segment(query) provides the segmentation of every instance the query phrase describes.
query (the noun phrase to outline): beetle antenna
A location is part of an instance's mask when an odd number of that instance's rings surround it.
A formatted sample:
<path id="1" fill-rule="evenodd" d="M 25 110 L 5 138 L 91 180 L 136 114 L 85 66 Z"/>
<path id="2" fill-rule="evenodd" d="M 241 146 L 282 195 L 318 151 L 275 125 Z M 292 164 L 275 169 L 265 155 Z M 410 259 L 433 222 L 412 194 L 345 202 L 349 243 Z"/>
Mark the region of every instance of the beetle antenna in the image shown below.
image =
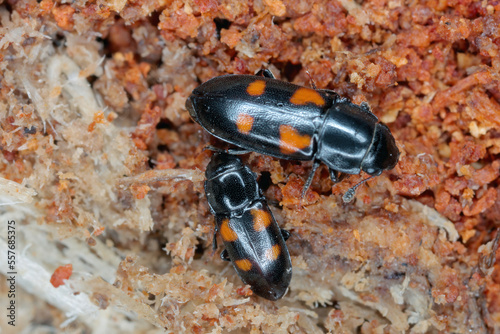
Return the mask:
<path id="1" fill-rule="evenodd" d="M 301 200 L 304 199 L 307 192 L 312 182 L 316 171 L 320 165 L 320 161 L 319 160 L 315 160 L 312 167 L 309 175 L 303 187 L 302 193 L 301 196 Z"/>
<path id="2" fill-rule="evenodd" d="M 348 203 L 352 201 L 354 198 L 355 192 L 358 187 L 372 178 L 376 176 L 374 175 L 371 176 L 361 181 L 357 184 L 347 190 L 345 194 L 344 194 L 342 198 L 344 202 L 344 203 Z"/>

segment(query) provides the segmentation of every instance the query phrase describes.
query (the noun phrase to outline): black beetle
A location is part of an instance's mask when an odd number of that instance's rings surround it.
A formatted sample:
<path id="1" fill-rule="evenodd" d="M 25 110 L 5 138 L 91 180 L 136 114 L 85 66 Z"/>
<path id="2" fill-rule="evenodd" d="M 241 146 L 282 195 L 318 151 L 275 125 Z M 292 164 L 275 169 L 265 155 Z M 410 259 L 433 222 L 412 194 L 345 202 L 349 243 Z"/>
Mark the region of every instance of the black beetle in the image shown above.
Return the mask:
<path id="1" fill-rule="evenodd" d="M 275 79 L 270 71 L 263 70 L 264 76 L 242 75 L 227 75 L 216 77 L 202 84 L 194 90 L 186 102 L 186 106 L 192 118 L 213 135 L 218 138 L 247 150 L 285 159 L 314 161 L 312 172 L 305 184 L 304 191 L 310 186 L 314 172 L 321 161 L 329 167 L 332 180 L 337 183 L 340 173 L 357 174 L 363 171 L 373 176 L 381 175 L 382 171 L 394 168 L 398 161 L 399 153 L 394 138 L 387 126 L 379 122 L 366 103 L 359 105 L 353 104 L 349 99 L 341 97 L 331 90 L 311 89 Z M 352 200 L 357 184 L 344 195 L 345 202 Z"/>
<path id="2" fill-rule="evenodd" d="M 216 224 L 213 247 L 217 247 L 215 232 L 219 232 L 224 242 L 225 250 L 220 254 L 223 260 L 231 261 L 238 274 L 244 283 L 250 285 L 253 292 L 257 295 L 273 301 L 282 297 L 287 291 L 292 275 L 291 261 L 285 241 L 289 236 L 289 232 L 280 229 L 259 189 L 255 175 L 238 157 L 221 152 L 214 154 L 206 170 L 205 192 L 211 211 L 215 216 Z"/>

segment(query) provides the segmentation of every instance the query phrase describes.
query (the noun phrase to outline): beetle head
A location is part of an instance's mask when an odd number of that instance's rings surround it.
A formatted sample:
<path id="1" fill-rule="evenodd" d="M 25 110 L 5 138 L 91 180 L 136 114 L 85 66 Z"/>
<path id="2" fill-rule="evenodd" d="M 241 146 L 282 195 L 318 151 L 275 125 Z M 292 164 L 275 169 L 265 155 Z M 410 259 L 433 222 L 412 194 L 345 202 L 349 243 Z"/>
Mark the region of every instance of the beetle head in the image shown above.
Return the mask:
<path id="1" fill-rule="evenodd" d="M 185 106 L 193 120 L 197 121 L 196 111 L 195 106 L 196 108 L 196 100 L 195 102 L 196 96 L 192 94 L 191 97 L 190 95 L 186 101 L 186 102 Z"/>
<path id="2" fill-rule="evenodd" d="M 260 197 L 259 189 L 254 175 L 250 169 L 242 163 L 238 157 L 222 152 L 216 152 L 208 165 L 206 170 L 205 193 L 211 209 L 215 214 L 231 214 L 241 210 Z"/>
<path id="3" fill-rule="evenodd" d="M 210 163 L 207 165 L 206 172 L 206 178 L 209 180 L 215 177 L 217 177 L 231 170 L 237 170 L 245 167 L 241 161 L 241 159 L 236 156 L 228 154 L 224 152 L 215 152 L 211 159 Z"/>
<path id="4" fill-rule="evenodd" d="M 376 127 L 371 147 L 364 158 L 361 165 L 362 170 L 371 175 L 380 175 L 385 170 L 389 170 L 394 168 L 398 161 L 400 153 L 396 145 L 395 140 L 387 126 L 379 122 Z"/>
<path id="5" fill-rule="evenodd" d="M 288 290 L 292 275 L 292 270 L 291 266 L 285 269 L 283 268 L 277 268 L 269 273 L 269 275 L 265 277 L 262 276 L 262 273 L 248 274 L 244 276 L 240 276 L 244 283 L 249 284 L 252 290 L 255 294 L 268 300 L 275 301 L 283 297 Z"/>
<path id="6" fill-rule="evenodd" d="M 228 78 L 232 78 L 233 81 L 238 80 L 238 76 L 232 75 L 225 75 L 213 78 L 205 82 L 193 90 L 186 102 L 185 106 L 193 120 L 199 123 L 199 114 L 207 113 L 214 104 L 217 104 L 217 99 L 225 100 L 228 93 L 226 92 L 228 84 L 224 84 Z"/>

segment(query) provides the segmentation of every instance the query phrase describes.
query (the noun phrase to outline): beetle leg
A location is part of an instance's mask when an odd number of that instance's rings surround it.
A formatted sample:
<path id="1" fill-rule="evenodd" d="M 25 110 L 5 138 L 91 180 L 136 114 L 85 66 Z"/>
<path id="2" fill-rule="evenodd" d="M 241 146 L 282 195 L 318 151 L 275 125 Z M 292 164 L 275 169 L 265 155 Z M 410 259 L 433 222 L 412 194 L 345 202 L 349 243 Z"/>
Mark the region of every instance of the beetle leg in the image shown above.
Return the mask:
<path id="1" fill-rule="evenodd" d="M 334 183 L 338 183 L 340 181 L 341 175 L 340 175 L 341 173 L 332 169 L 328 170 L 330 171 L 330 175 L 331 179 Z"/>
<path id="2" fill-rule="evenodd" d="M 224 151 L 224 150 L 211 145 L 208 145 L 204 147 L 203 150 L 208 150 L 220 153 L 223 153 Z"/>
<path id="3" fill-rule="evenodd" d="M 341 182 L 343 180 L 350 177 L 350 175 L 345 173 L 341 173 L 341 172 L 330 169 L 330 174 L 331 180 L 335 183 Z"/>
<path id="4" fill-rule="evenodd" d="M 288 230 L 281 229 L 281 233 L 285 241 L 287 241 L 289 238 L 291 234 Z"/>
<path id="5" fill-rule="evenodd" d="M 259 70 L 257 73 L 258 76 L 262 75 L 263 76 L 269 78 L 275 79 L 275 77 L 272 72 L 268 69 L 261 69 L 263 70 Z"/>
<path id="6" fill-rule="evenodd" d="M 210 150 L 219 153 L 226 153 L 234 155 L 241 155 L 250 153 L 253 152 L 248 150 L 242 149 L 226 149 L 228 150 L 221 149 L 211 145 L 208 145 L 204 147 L 204 150 Z"/>
<path id="7" fill-rule="evenodd" d="M 317 90 L 317 88 L 313 79 L 309 71 L 307 69 L 306 72 L 309 77 L 311 85 L 314 90 Z"/>
<path id="8" fill-rule="evenodd" d="M 304 198 L 306 193 L 312 182 L 315 173 L 320 164 L 320 162 L 319 160 L 315 160 L 312 167 L 311 171 L 308 178 L 305 183 L 304 186 L 302 193 L 302 198 Z"/>
<path id="9" fill-rule="evenodd" d="M 229 154 L 236 155 L 241 155 L 250 153 L 253 151 L 242 149 L 227 149 L 227 151 L 225 151 Z"/>
<path id="10" fill-rule="evenodd" d="M 220 257 L 223 261 L 231 261 L 228 254 L 226 249 L 225 249 L 221 252 Z"/>
<path id="11" fill-rule="evenodd" d="M 213 252 L 215 252 L 217 248 L 217 234 L 218 230 L 217 226 L 215 226 L 214 231 L 212 244 Z M 212 254 L 213 256 L 213 253 Z"/>
<path id="12" fill-rule="evenodd" d="M 331 179 L 334 183 L 338 183 L 339 181 L 339 175 L 338 171 L 336 171 L 332 169 L 329 170 Z"/>

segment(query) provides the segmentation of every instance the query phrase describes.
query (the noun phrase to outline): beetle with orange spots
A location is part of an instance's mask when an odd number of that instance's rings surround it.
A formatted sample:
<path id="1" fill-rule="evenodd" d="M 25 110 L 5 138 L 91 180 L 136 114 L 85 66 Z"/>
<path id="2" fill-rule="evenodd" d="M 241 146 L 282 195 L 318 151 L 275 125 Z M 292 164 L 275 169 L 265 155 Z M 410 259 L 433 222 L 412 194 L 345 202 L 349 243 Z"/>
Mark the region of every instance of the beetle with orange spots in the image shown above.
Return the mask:
<path id="1" fill-rule="evenodd" d="M 222 152 L 216 152 L 207 167 L 206 172 L 205 192 L 211 211 L 215 216 L 216 224 L 215 233 L 219 232 L 226 248 L 220 255 L 223 260 L 231 261 L 236 271 L 244 283 L 250 285 L 253 292 L 257 295 L 270 300 L 276 300 L 282 297 L 287 291 L 292 275 L 292 269 L 290 257 L 285 242 L 290 232 L 280 229 L 259 189 L 255 175 L 238 157 Z M 217 249 L 216 235 L 214 235 L 213 248 Z"/>
<path id="2" fill-rule="evenodd" d="M 358 174 L 363 171 L 372 176 L 380 175 L 383 171 L 393 169 L 399 160 L 399 151 L 388 127 L 379 122 L 366 103 L 358 105 L 330 90 L 306 88 L 282 81 L 276 80 L 270 71 L 264 69 L 263 76 L 241 75 L 227 75 L 216 77 L 204 83 L 194 90 L 186 102 L 186 107 L 195 121 L 217 138 L 235 145 L 245 150 L 291 160 L 314 160 L 313 169 L 305 184 L 304 191 L 310 186 L 315 172 L 321 161 L 328 166 L 332 180 L 336 183 L 340 178 L 340 174 Z M 344 195 L 344 201 L 351 201 L 358 183 Z"/>

